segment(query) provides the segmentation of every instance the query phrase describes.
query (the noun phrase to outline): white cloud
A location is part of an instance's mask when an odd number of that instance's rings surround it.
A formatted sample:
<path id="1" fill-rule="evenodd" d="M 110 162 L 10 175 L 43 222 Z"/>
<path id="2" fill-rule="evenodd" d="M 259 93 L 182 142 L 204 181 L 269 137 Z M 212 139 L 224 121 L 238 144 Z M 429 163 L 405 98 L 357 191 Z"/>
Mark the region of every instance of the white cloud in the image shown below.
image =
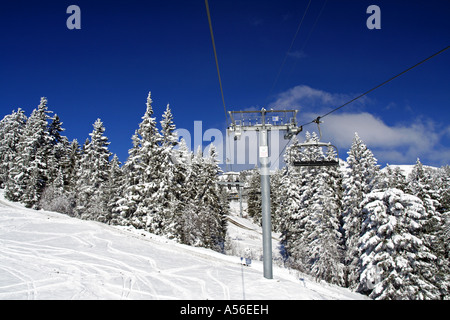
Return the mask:
<path id="1" fill-rule="evenodd" d="M 440 145 L 441 139 L 445 131 L 440 132 L 434 122 L 418 119 L 414 122 L 408 125 L 397 125 L 389 126 L 381 119 L 367 112 L 349 113 L 334 114 L 330 115 L 324 119 L 325 123 L 321 127 L 324 141 L 330 141 L 337 145 L 349 149 L 356 131 L 364 142 L 374 153 L 379 159 L 382 165 L 387 162 L 394 163 L 413 163 L 417 157 L 435 162 L 440 163 L 444 160 L 439 158 L 443 149 Z M 313 126 L 310 130 L 317 130 Z"/>
<path id="2" fill-rule="evenodd" d="M 418 121 L 407 126 L 398 125 L 396 126 L 389 126 L 379 118 L 367 112 L 360 113 L 350 113 L 332 114 L 327 117 L 325 130 L 337 141 L 342 144 L 352 138 L 356 131 L 363 140 L 364 138 L 365 143 L 374 147 L 386 147 L 390 148 L 405 145 L 414 145 L 421 149 L 425 148 L 428 146 L 436 144 L 439 138 L 431 124 L 426 124 Z"/>
<path id="3" fill-rule="evenodd" d="M 270 107 L 275 108 L 295 108 L 301 111 L 314 111 L 317 115 L 330 110 L 339 106 L 354 98 L 358 94 L 349 94 L 331 93 L 321 90 L 315 89 L 306 85 L 300 85 L 279 94 L 275 102 L 270 104 Z M 359 106 L 363 103 L 367 103 L 368 99 L 365 96 L 354 103 Z"/>
<path id="4" fill-rule="evenodd" d="M 346 153 L 350 147 L 356 131 L 364 142 L 374 153 L 382 165 L 386 163 L 408 164 L 413 163 L 418 158 L 431 162 L 435 165 L 441 165 L 450 163 L 450 151 L 442 145 L 442 140 L 450 135 L 450 126 L 441 126 L 435 121 L 418 117 L 411 122 L 406 124 L 397 123 L 393 125 L 389 125 L 382 119 L 368 112 L 359 111 L 362 104 L 374 103 L 365 97 L 356 102 L 357 108 L 346 107 L 345 112 L 341 110 L 325 117 L 321 126 L 323 141 L 332 143 L 340 148 L 340 157 L 346 159 Z M 357 95 L 331 93 L 304 85 L 300 85 L 281 93 L 273 104 L 273 107 L 296 108 L 300 110 L 300 123 L 308 122 L 343 104 L 352 99 Z M 315 123 L 304 128 L 304 131 L 318 131 Z M 388 107 L 392 107 L 396 102 L 392 102 Z"/>

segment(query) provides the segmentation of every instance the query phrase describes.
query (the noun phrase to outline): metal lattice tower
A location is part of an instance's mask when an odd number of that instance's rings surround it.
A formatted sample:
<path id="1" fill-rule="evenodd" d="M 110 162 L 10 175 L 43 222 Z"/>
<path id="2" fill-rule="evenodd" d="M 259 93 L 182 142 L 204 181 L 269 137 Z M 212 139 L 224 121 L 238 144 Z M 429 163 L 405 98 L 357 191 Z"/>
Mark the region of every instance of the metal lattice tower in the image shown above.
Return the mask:
<path id="1" fill-rule="evenodd" d="M 298 110 L 267 110 L 263 108 L 259 111 L 228 111 L 231 119 L 231 124 L 227 131 L 233 132 L 235 136 L 235 140 L 239 139 L 244 131 L 259 131 L 259 155 L 261 183 L 262 215 L 263 247 L 263 255 L 264 277 L 268 279 L 273 279 L 272 262 L 271 212 L 270 203 L 270 173 L 268 135 L 268 131 L 285 131 L 284 139 L 289 139 L 301 132 L 302 128 L 298 127 L 296 118 Z"/>

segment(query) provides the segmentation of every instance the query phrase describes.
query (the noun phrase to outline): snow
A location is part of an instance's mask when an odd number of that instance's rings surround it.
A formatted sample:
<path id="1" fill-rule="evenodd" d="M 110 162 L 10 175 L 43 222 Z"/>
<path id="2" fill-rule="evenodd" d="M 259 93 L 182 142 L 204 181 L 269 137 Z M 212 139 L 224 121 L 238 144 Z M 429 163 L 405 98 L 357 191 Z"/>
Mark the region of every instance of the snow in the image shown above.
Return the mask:
<path id="1" fill-rule="evenodd" d="M 231 201 L 230 206 L 231 214 L 228 218 L 227 234 L 229 238 L 231 248 L 226 253 L 241 257 L 245 257 L 262 261 L 262 233 L 261 228 L 246 218 L 246 203 L 243 204 L 244 211 L 243 216 L 245 217 L 240 217 L 239 201 Z M 280 234 L 272 233 L 272 256 L 275 264 L 281 264 L 282 259 L 279 248 Z"/>
<path id="2" fill-rule="evenodd" d="M 134 299 L 195 300 L 214 299 L 252 300 L 347 299 L 367 299 L 366 297 L 344 288 L 320 282 L 277 265 L 274 266 L 274 279 L 269 280 L 262 277 L 262 262 L 253 260 L 251 267 L 241 266 L 239 256 L 228 256 L 206 249 L 187 246 L 135 229 L 111 226 L 93 221 L 87 221 L 48 211 L 35 211 L 5 200 L 1 190 L 0 195 L 0 300 L 15 299 L 54 299 L 58 300 L 111 299 Z M 253 248 L 257 252 L 256 244 L 260 230 L 245 219 L 234 218 L 254 230 L 242 229 L 240 245 Z M 238 227 L 233 225 L 230 237 L 236 237 Z"/>
<path id="3" fill-rule="evenodd" d="M 408 177 L 413 170 L 414 169 L 414 165 L 394 165 L 390 164 L 391 169 L 394 170 L 395 168 L 399 168 L 405 177 Z M 424 165 L 423 167 L 426 168 L 434 169 L 434 170 L 439 168 L 431 166 Z M 381 170 L 384 171 L 386 170 L 386 167 L 385 167 Z"/>

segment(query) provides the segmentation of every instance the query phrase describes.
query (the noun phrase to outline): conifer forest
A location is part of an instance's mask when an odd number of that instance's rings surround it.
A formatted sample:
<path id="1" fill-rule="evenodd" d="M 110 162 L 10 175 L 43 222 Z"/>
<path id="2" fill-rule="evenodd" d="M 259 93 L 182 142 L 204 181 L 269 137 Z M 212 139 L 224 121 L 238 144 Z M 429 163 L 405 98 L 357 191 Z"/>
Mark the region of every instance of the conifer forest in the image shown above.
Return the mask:
<path id="1" fill-rule="evenodd" d="M 280 264 L 333 284 L 349 288 L 375 299 L 450 299 L 450 166 L 437 168 L 424 165 L 418 160 L 406 175 L 398 166 L 381 167 L 368 147 L 356 133 L 351 147 L 338 167 L 295 167 L 292 162 L 337 157 L 331 147 L 325 153 L 313 145 L 300 151 L 297 138 L 287 147 L 284 158 L 285 166 L 270 173 L 272 231 L 280 234 L 279 249 L 283 258 Z M 177 137 L 173 113 L 168 105 L 158 122 L 150 93 L 142 119 L 131 138 L 128 157 L 123 164 L 109 151 L 107 133 L 100 118 L 94 122 L 92 131 L 83 143 L 65 137 L 62 119 L 47 107 L 47 98 L 41 98 L 39 105 L 28 115 L 20 108 L 5 116 L 0 122 L 0 186 L 9 200 L 22 203 L 29 208 L 55 211 L 80 219 L 93 220 L 112 225 L 130 226 L 172 239 L 183 244 L 208 248 L 225 254 L 229 199 L 226 189 L 218 185 L 221 174 L 216 147 L 212 143 L 203 154 L 201 147 L 193 153 L 183 139 Z M 248 205 L 247 216 L 256 223 L 261 223 L 261 202 L 259 169 L 240 171 L 240 179 L 246 183 L 244 198 Z M 306 142 L 318 140 L 316 133 L 306 133 Z"/>

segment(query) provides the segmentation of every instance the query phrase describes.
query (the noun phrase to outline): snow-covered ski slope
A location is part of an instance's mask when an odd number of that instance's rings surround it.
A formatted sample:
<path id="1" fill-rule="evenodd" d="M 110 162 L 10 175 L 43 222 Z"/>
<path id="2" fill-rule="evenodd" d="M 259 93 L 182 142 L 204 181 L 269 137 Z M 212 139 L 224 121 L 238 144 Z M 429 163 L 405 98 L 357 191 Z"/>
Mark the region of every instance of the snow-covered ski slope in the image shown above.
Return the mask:
<path id="1" fill-rule="evenodd" d="M 54 299 L 59 300 L 78 299 L 127 299 L 202 300 L 206 299 L 219 300 L 262 300 L 279 299 L 283 300 L 318 299 L 367 299 L 346 289 L 324 283 L 318 283 L 308 278 L 301 279 L 283 268 L 274 266 L 274 280 L 264 279 L 262 275 L 262 263 L 254 260 L 251 267 L 241 266 L 239 257 L 225 255 L 205 249 L 186 246 L 137 230 L 128 230 L 91 221 L 85 221 L 52 212 L 29 210 L 18 204 L 6 201 L 1 192 L 0 199 L 0 300 L 15 299 Z"/>

